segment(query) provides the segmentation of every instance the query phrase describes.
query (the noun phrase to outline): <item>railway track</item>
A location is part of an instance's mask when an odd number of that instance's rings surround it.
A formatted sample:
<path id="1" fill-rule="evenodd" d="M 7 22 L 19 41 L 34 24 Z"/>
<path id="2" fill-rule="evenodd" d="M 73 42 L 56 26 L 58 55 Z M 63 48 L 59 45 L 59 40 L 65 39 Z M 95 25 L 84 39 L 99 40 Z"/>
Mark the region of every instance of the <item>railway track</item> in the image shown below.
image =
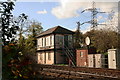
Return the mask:
<path id="1" fill-rule="evenodd" d="M 94 79 L 98 80 L 102 79 L 107 80 L 120 80 L 120 70 L 110 69 L 97 68 L 93 68 L 77 67 L 62 66 L 50 65 L 34 65 L 35 72 L 36 70 L 40 75 L 47 76 L 53 78 L 58 78 L 56 79 L 60 78 L 69 79 L 69 78 L 71 79 L 75 78 L 73 79 L 87 79 L 94 80 Z"/>

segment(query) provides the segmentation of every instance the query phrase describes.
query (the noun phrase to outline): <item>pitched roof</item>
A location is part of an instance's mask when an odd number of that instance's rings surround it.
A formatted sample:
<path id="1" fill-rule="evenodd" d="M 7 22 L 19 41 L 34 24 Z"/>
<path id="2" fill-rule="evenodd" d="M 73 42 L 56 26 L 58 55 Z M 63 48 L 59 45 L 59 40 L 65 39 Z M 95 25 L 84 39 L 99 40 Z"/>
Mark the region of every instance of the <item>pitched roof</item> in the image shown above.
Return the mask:
<path id="1" fill-rule="evenodd" d="M 36 37 L 39 37 L 44 36 L 50 34 L 56 34 L 54 33 L 59 34 L 74 34 L 74 32 L 60 26 L 56 26 L 56 27 L 51 28 L 41 33 L 39 33 L 41 34 Z"/>

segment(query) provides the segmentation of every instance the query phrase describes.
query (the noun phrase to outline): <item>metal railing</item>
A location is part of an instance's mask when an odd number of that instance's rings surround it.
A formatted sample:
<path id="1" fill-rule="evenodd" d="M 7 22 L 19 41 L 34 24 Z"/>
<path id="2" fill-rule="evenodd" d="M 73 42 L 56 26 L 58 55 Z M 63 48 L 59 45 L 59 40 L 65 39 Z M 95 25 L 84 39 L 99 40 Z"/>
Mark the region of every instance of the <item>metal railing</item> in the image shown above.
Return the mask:
<path id="1" fill-rule="evenodd" d="M 69 48 L 68 46 L 64 45 L 64 51 L 69 59 L 71 60 L 73 66 L 76 66 L 76 59 L 74 54 L 76 53 L 72 50 L 74 49 Z"/>

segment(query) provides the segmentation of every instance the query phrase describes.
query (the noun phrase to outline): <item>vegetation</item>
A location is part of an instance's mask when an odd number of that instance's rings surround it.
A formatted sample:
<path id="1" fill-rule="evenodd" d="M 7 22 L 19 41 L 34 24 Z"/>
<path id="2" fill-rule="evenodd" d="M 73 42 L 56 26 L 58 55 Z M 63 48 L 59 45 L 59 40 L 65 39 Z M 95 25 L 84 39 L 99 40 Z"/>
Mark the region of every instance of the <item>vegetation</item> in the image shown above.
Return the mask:
<path id="1" fill-rule="evenodd" d="M 113 29 L 114 30 L 110 29 L 103 29 L 91 30 L 87 32 L 84 34 L 81 33 L 79 29 L 80 25 L 81 24 L 77 23 L 78 24 L 78 28 L 75 32 L 74 37 L 74 48 L 78 49 L 79 48 L 86 48 L 87 46 L 85 42 L 85 39 L 87 36 L 90 37 L 91 42 L 89 46 L 91 48 L 96 48 L 97 52 L 104 53 L 106 53 L 108 49 L 115 48 L 119 48 L 120 50 L 120 42 L 119 44 L 120 38 L 120 34 L 116 31 Z"/>
<path id="2" fill-rule="evenodd" d="M 31 21 L 31 25 L 27 28 L 27 32 L 30 34 L 28 34 L 26 40 L 25 38 L 25 42 L 24 45 L 25 43 L 24 47 L 26 47 L 24 49 L 25 53 L 30 54 L 34 55 L 33 54 L 35 55 L 37 45 L 36 47 L 37 43 L 37 41 L 36 36 L 40 34 L 41 33 L 43 28 L 42 29 L 41 23 L 33 21 L 32 23 Z"/>
<path id="3" fill-rule="evenodd" d="M 3 43 L 2 46 L 3 52 L 2 56 L 3 60 L 2 59 L 3 66 L 2 64 L 3 74 L 3 79 L 18 78 L 20 79 L 25 78 L 33 78 L 36 76 L 34 71 L 32 69 L 31 64 L 35 63 L 33 59 L 32 57 L 31 59 L 31 55 L 33 56 L 35 55 L 36 47 L 37 41 L 36 43 L 36 38 L 35 36 L 39 35 L 42 31 L 43 27 L 42 29 L 41 23 L 34 21 L 29 21 L 27 17 L 29 17 L 23 13 L 18 17 L 18 19 L 13 21 L 13 19 L 12 10 L 13 10 L 15 5 L 14 2 L 3 2 L 1 3 L 0 4 L 0 11 L 2 8 L 3 12 L 2 14 L 1 12 L 1 19 L 2 29 L 1 29 L 3 33 L 2 34 L 2 39 Z M 90 47 L 94 47 L 97 48 L 97 52 L 106 53 L 108 49 L 113 48 L 120 48 L 120 43 L 118 42 L 120 39 L 120 34 L 116 33 L 118 32 L 107 30 L 96 30 L 92 31 L 92 30 L 84 34 L 81 33 L 78 28 L 75 33 L 74 36 L 74 41 L 75 39 L 74 46 L 76 48 L 80 48 L 82 47 L 81 44 L 85 44 L 84 42 L 85 37 L 88 36 L 90 37 L 91 41 Z M 19 39 L 15 40 L 15 36 L 19 37 L 17 38 Z M 25 26 L 25 25 L 30 25 L 26 27 Z M 26 23 L 26 21 L 28 22 L 30 23 Z M 31 61 L 29 60 L 32 59 Z M 18 36 L 17 34 L 18 32 Z M 83 45 L 85 46 L 87 45 Z"/>
<path id="4" fill-rule="evenodd" d="M 89 36 L 91 40 L 91 44 L 90 47 L 94 47 L 97 48 L 97 52 L 99 52 L 103 53 L 107 52 L 108 49 L 115 48 L 120 48 L 118 41 L 120 40 L 120 34 L 117 33 L 117 32 L 109 30 L 96 30 L 92 31 L 92 30 L 88 32 L 87 31 L 84 35 L 84 39 L 86 36 Z"/>
<path id="5" fill-rule="evenodd" d="M 12 22 L 13 15 L 11 14 L 13 13 L 11 13 L 14 8 L 12 7 L 14 7 L 14 3 L 12 2 L 3 2 L 0 4 L 3 11 L 2 12 L 1 16 L 2 28 L 2 33 L 3 31 L 2 36 L 3 45 L 6 45 L 14 40 L 14 36 L 16 33 L 16 29 L 17 31 L 19 27 L 15 25 L 14 26 L 14 22 Z"/>
<path id="6" fill-rule="evenodd" d="M 13 18 L 12 11 L 14 8 L 14 2 L 10 2 L 10 1 L 8 2 L 4 2 L 0 3 L 1 6 L 0 7 L 3 11 L 3 12 L 1 15 L 2 22 L 1 20 L 2 28 L 2 32 L 3 30 L 2 37 L 3 44 L 2 47 L 2 53 L 3 51 L 2 58 L 2 71 L 2 79 L 11 79 L 15 78 L 19 79 L 28 78 L 34 78 L 36 76 L 34 70 L 33 72 L 31 64 L 35 63 L 31 61 L 34 61 L 29 59 L 33 59 L 32 58 L 29 54 L 31 53 L 32 55 L 35 54 L 36 48 L 36 40 L 35 36 L 36 36 L 38 31 L 42 32 L 42 27 L 40 23 L 38 22 L 31 22 L 31 24 L 27 27 L 24 26 L 27 25 L 26 21 L 28 21 L 27 18 L 29 16 L 27 16 L 23 13 L 19 16 L 17 20 L 14 20 Z M 16 36 L 20 38 L 16 40 L 15 38 Z M 24 27 L 25 29 L 25 30 L 23 29 Z"/>

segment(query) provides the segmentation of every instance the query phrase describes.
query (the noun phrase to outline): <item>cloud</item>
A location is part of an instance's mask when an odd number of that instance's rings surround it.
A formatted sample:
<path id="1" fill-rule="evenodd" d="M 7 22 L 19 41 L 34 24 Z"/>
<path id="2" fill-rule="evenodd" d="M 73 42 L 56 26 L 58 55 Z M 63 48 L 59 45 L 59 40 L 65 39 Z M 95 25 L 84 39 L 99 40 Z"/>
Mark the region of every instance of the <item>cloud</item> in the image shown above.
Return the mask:
<path id="1" fill-rule="evenodd" d="M 79 13 L 76 11 L 78 10 L 85 5 L 81 6 L 82 4 L 79 2 L 61 2 L 61 5 L 56 7 L 52 9 L 52 14 L 56 16 L 57 18 L 61 19 L 65 18 L 69 18 L 79 16 Z M 81 5 L 80 6 L 80 4 L 81 4 Z"/>
<path id="2" fill-rule="evenodd" d="M 80 27 L 80 32 L 84 33 L 83 34 L 91 30 L 91 26 L 86 27 L 82 28 L 84 27 Z M 77 28 L 76 26 L 75 28 L 71 29 L 70 30 L 74 32 L 78 29 Z"/>
<path id="3" fill-rule="evenodd" d="M 100 8 L 100 11 L 105 12 L 111 12 L 109 11 L 113 10 L 117 12 L 118 8 L 118 2 L 97 2 L 96 5 L 97 8 Z"/>
<path id="4" fill-rule="evenodd" d="M 116 31 L 118 32 L 118 12 L 116 12 L 116 14 L 115 12 L 113 16 L 110 20 L 109 17 L 105 22 L 101 23 L 106 25 L 98 25 L 96 29 L 99 29 L 97 30 L 102 29 Z"/>
<path id="5" fill-rule="evenodd" d="M 90 26 L 85 29 L 81 29 L 81 32 L 84 34 L 89 31 L 90 31 Z"/>
<path id="6" fill-rule="evenodd" d="M 44 9 L 43 11 L 37 11 L 38 14 L 46 14 L 48 12 Z"/>
<path id="7" fill-rule="evenodd" d="M 88 1 L 90 2 L 82 2 L 83 1 L 85 0 L 81 0 L 81 2 L 77 2 L 79 1 L 76 0 L 68 0 L 70 1 L 66 0 L 61 0 L 60 5 L 57 6 L 52 9 L 51 13 L 56 16 L 56 17 L 60 19 L 69 18 L 73 17 L 80 16 L 81 12 L 80 14 L 81 10 L 83 10 L 89 8 L 91 8 L 92 4 L 92 2 Z M 113 9 L 113 10 L 117 10 L 116 6 L 117 8 L 118 6 L 116 1 L 116 3 L 114 2 L 96 2 L 96 8 L 100 8 L 100 11 L 109 12 Z"/>
<path id="8" fill-rule="evenodd" d="M 99 20 L 103 19 L 103 16 L 98 16 L 98 20 Z"/>
<path id="9" fill-rule="evenodd" d="M 107 17 L 99 16 L 97 17 L 97 21 L 102 21 L 100 20 L 104 21 L 107 20 Z"/>

